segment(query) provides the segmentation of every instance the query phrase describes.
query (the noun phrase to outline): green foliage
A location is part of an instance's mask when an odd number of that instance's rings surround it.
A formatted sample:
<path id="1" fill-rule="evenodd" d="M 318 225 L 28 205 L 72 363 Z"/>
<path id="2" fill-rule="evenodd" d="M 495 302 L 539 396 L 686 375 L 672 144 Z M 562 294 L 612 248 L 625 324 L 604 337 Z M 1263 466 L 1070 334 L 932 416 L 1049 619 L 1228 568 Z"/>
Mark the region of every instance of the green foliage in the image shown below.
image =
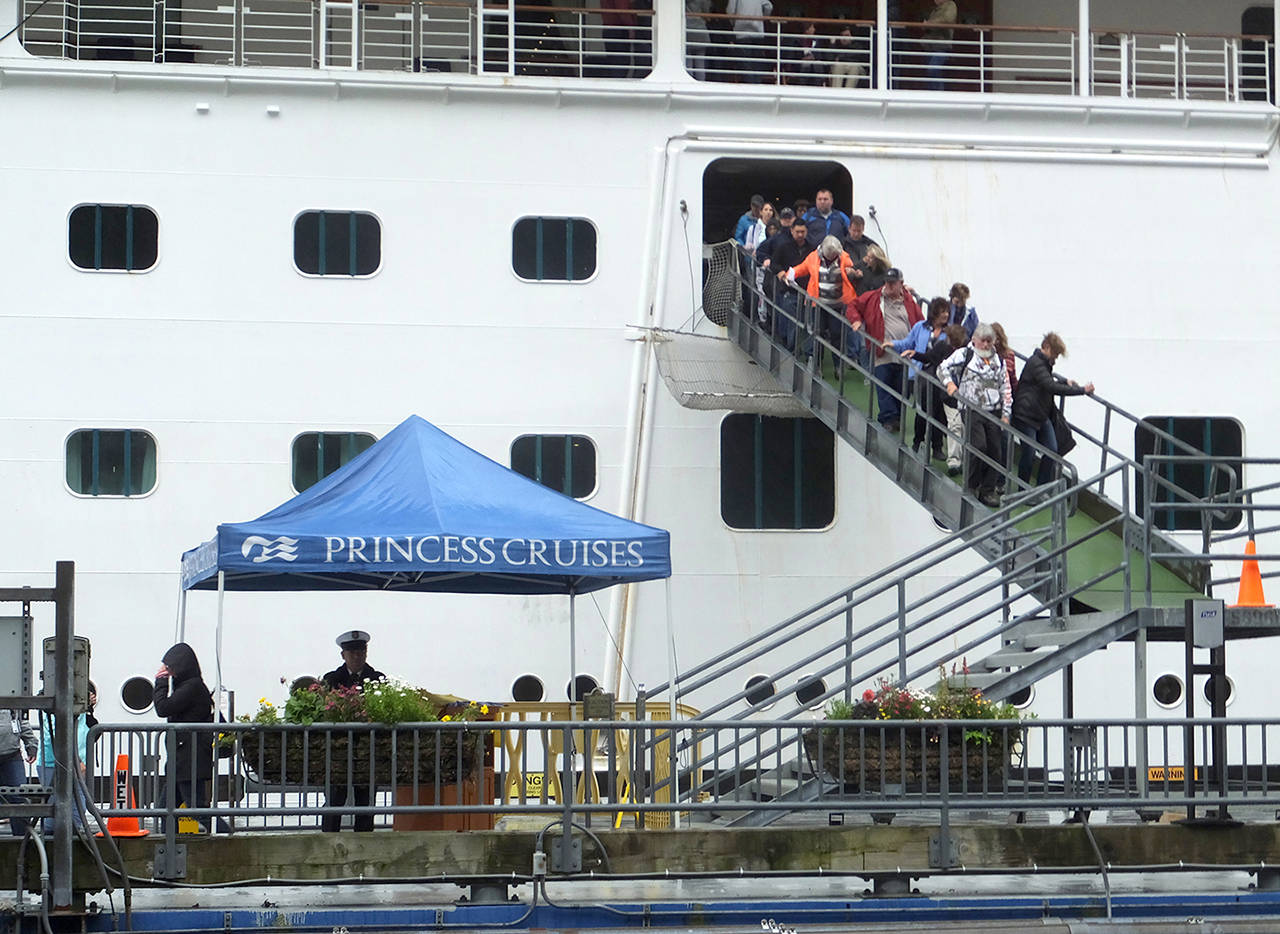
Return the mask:
<path id="1" fill-rule="evenodd" d="M 438 695 L 397 681 L 366 682 L 365 686 L 331 688 L 320 682 L 292 691 L 282 711 L 265 697 L 260 699 L 259 708 L 252 716 L 241 716 L 240 721 L 268 725 L 283 723 L 310 725 L 314 723 L 377 723 L 395 725 L 404 723 L 478 720 L 489 713 L 489 706 Z"/>
<path id="2" fill-rule="evenodd" d="M 368 721 L 387 724 L 395 724 L 415 722 L 432 722 L 439 719 L 439 708 L 430 698 L 428 692 L 394 681 L 368 682 L 363 691 L 364 710 Z"/>
<path id="3" fill-rule="evenodd" d="M 1006 702 L 994 702 L 983 697 L 981 691 L 964 684 L 958 687 L 952 686 L 944 669 L 940 669 L 938 688 L 932 691 L 913 690 L 901 687 L 885 678 L 878 679 L 874 688 L 867 688 L 857 701 L 832 700 L 826 707 L 826 718 L 830 720 L 1018 720 L 1022 716 L 1014 706 Z M 975 730 L 969 738 L 973 741 L 988 742 L 987 731 Z"/>

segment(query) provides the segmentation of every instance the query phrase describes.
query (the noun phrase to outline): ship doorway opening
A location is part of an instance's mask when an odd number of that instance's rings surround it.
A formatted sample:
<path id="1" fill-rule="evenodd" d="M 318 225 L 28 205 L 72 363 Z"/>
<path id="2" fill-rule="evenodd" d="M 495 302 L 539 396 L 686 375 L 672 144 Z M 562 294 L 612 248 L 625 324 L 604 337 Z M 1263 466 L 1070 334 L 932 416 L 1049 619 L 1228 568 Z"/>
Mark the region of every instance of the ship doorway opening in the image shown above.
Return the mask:
<path id="1" fill-rule="evenodd" d="M 827 160 L 790 160 L 725 158 L 715 160 L 708 165 L 703 175 L 703 243 L 716 243 L 732 238 L 737 221 L 748 209 L 751 197 L 758 193 L 779 212 L 785 207 L 794 207 L 797 200 L 802 199 L 812 203 L 817 191 L 824 188 L 832 190 L 835 207 L 847 214 L 853 213 L 853 185 L 850 171 L 838 162 Z"/>

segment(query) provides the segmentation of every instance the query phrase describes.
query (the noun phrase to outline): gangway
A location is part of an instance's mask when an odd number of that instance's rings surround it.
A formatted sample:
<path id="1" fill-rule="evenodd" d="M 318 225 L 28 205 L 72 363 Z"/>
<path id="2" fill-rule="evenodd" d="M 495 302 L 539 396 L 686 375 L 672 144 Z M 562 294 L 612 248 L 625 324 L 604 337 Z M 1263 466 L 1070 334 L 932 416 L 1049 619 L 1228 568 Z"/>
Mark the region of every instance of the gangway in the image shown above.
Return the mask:
<path id="1" fill-rule="evenodd" d="M 720 245 L 732 258 L 710 265 L 734 284 L 710 283 L 706 294 L 732 295 L 734 305 L 723 319 L 729 341 L 818 419 L 929 512 L 947 533 L 932 546 L 896 562 L 657 686 L 650 694 L 701 692 L 723 700 L 701 706 L 703 719 L 748 719 L 770 706 L 770 719 L 809 717 L 814 706 L 834 698 L 850 699 L 888 670 L 896 684 L 925 687 L 941 680 L 979 690 L 993 700 L 1007 699 L 1063 670 L 1063 714 L 1072 716 L 1070 668 L 1075 662 L 1120 640 L 1135 641 L 1134 716 L 1145 716 L 1145 655 L 1148 640 L 1183 641 L 1185 601 L 1237 583 L 1239 578 L 1212 579 L 1213 561 L 1244 561 L 1243 546 L 1221 545 L 1277 529 L 1256 527 L 1254 513 L 1280 508 L 1265 501 L 1280 485 L 1243 486 L 1243 464 L 1276 465 L 1279 461 L 1213 458 L 1097 395 L 1075 397 L 1096 408 L 1070 424 L 1081 449 L 1070 461 L 1023 438 L 1057 466 L 1057 480 L 1039 489 L 1022 482 L 1013 466 L 1016 444 L 1010 443 L 1000 464 L 960 442 L 966 471 L 973 457 L 984 459 L 1002 475 L 1007 493 L 999 507 L 986 506 L 939 462 L 911 449 L 914 406 L 899 395 L 903 415 L 894 431 L 874 419 L 877 378 L 843 347 L 843 319 L 834 310 L 791 287 L 770 298 L 757 290 L 750 262 L 731 243 Z M 1227 639 L 1280 634 L 1280 611 L 1251 606 L 1227 611 Z M 1157 509 L 1193 511 L 1203 529 L 1199 550 L 1155 528 Z M 798 679 L 815 688 L 779 713 L 780 700 L 760 684 L 740 689 L 748 673 L 770 671 L 767 686 Z M 1138 462 L 1113 441 L 1121 427 L 1153 433 L 1157 455 Z M 1192 463 L 1214 478 L 1203 496 L 1176 485 L 1169 462 Z M 787 794 L 800 799 L 818 792 L 799 755 Z M 928 572 L 962 580 L 923 594 L 910 582 Z M 1229 513 L 1247 518 L 1247 530 L 1215 533 L 1213 519 Z M 760 761 L 778 749 L 754 751 Z M 1084 427 L 1101 422 L 1098 434 Z"/>

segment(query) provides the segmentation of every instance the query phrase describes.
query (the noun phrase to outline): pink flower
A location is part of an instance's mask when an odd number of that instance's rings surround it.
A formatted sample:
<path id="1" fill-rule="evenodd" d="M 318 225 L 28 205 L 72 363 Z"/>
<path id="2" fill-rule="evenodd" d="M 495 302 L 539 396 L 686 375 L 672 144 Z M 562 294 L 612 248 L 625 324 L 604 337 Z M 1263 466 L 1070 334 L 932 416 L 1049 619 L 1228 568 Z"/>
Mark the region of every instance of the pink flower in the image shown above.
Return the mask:
<path id="1" fill-rule="evenodd" d="M 864 690 L 863 700 L 868 702 L 874 700 L 875 694 L 871 689 Z"/>

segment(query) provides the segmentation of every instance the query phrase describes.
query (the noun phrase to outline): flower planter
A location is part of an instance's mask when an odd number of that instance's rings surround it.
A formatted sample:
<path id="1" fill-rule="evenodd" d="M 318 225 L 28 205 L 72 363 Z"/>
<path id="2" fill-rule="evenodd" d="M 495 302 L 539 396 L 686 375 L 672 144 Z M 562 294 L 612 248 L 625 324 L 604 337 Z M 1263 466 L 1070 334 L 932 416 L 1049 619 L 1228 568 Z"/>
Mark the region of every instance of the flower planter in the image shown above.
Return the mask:
<path id="1" fill-rule="evenodd" d="M 475 774 L 485 755 L 485 735 L 477 732 L 404 728 L 363 731 L 287 731 L 267 727 L 242 734 L 242 754 L 247 768 L 264 784 L 321 786 L 334 783 L 388 786 L 395 785 L 433 785 L 438 781 L 446 785 L 466 780 Z"/>
<path id="2" fill-rule="evenodd" d="M 435 783 L 411 787 L 396 787 L 394 803 L 399 806 L 424 805 L 471 805 L 492 804 L 494 800 L 494 775 L 491 765 L 459 782 L 440 785 L 438 797 Z M 427 813 L 398 813 L 393 816 L 393 829 L 400 831 L 448 831 L 493 830 L 496 816 L 492 813 L 452 813 L 436 811 Z"/>
<path id="3" fill-rule="evenodd" d="M 870 794 L 937 793 L 941 789 L 942 766 L 942 732 L 938 727 L 884 726 L 882 721 L 868 721 L 864 724 L 822 727 L 806 731 L 803 736 L 803 745 L 812 767 L 848 789 Z M 1009 761 L 1009 744 L 1017 738 L 999 729 L 988 731 L 985 739 L 964 738 L 965 729 L 947 730 L 947 765 L 948 789 L 951 794 L 1002 790 L 1005 767 Z"/>

